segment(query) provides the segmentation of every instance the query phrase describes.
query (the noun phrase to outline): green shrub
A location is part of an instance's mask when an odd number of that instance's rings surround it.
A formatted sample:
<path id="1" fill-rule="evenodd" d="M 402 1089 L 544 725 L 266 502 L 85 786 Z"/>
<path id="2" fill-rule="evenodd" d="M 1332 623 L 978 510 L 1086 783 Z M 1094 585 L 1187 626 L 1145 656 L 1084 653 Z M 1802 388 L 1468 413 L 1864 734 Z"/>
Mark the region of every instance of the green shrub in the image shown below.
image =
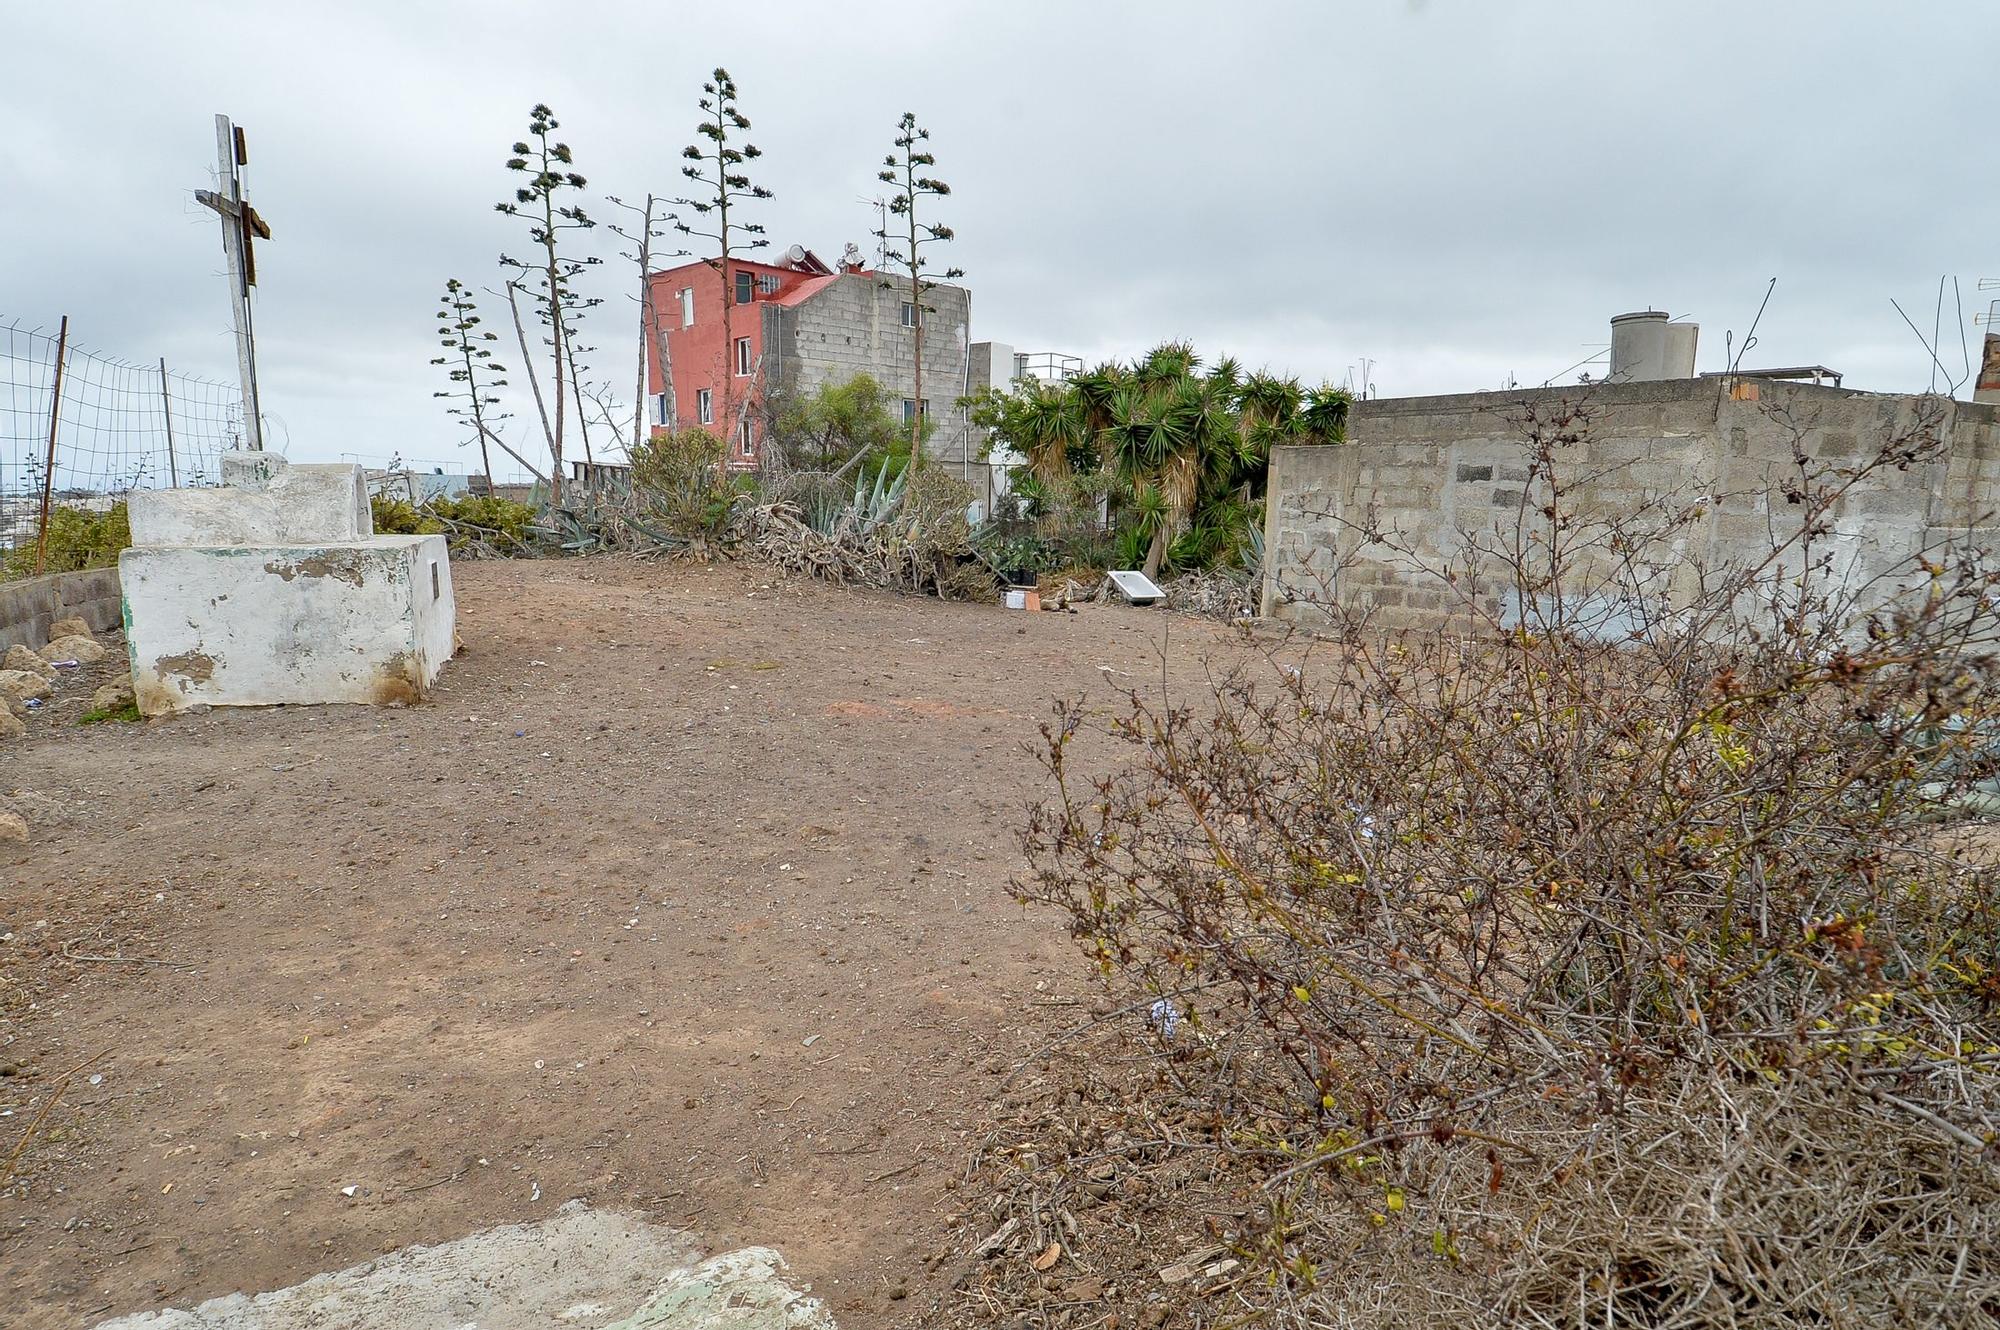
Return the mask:
<path id="1" fill-rule="evenodd" d="M 453 547 L 476 540 L 502 554 L 529 553 L 537 544 L 536 509 L 530 505 L 492 496 L 466 496 L 433 500 L 424 506 L 451 532 Z"/>
<path id="2" fill-rule="evenodd" d="M 1135 569 L 1143 566 L 1151 539 L 1144 530 L 1138 527 L 1130 527 L 1118 532 L 1111 545 L 1112 566 L 1121 569 Z"/>
<path id="3" fill-rule="evenodd" d="M 380 495 L 371 496 L 371 506 L 375 533 L 386 535 L 441 534 L 445 528 L 435 517 L 403 499 Z"/>
<path id="4" fill-rule="evenodd" d="M 119 553 L 132 543 L 127 506 L 122 500 L 104 512 L 92 512 L 68 506 L 57 506 L 51 509 L 42 573 L 58 573 L 116 565 Z M 37 576 L 37 542 L 31 535 L 18 547 L 6 553 L 4 563 L 0 565 L 0 578 L 15 579 Z"/>
<path id="5" fill-rule="evenodd" d="M 809 394 L 774 394 L 768 408 L 772 415 L 769 450 L 782 471 L 837 471 L 861 452 L 881 456 L 908 453 L 908 431 L 896 417 L 888 391 L 872 376 L 862 373 L 843 382 L 821 384 Z"/>
<path id="6" fill-rule="evenodd" d="M 660 523 L 671 537 L 702 548 L 718 542 L 727 528 L 735 502 L 746 490 L 745 483 L 723 469 L 727 446 L 717 435 L 699 427 L 674 431 L 660 430 L 631 454 L 633 497 L 645 518 Z"/>
<path id="7" fill-rule="evenodd" d="M 1063 552 L 1045 538 L 1031 534 L 982 542 L 985 559 L 995 570 L 1004 574 L 1025 574 L 1030 578 L 1053 569 L 1063 563 L 1075 561 L 1063 558 Z"/>
<path id="8" fill-rule="evenodd" d="M 482 554 L 517 555 L 532 553 L 540 541 L 535 525 L 537 514 L 534 506 L 492 496 L 439 496 L 416 506 L 401 498 L 379 495 L 371 499 L 376 534 L 446 534 L 453 554 L 470 555 Z"/>

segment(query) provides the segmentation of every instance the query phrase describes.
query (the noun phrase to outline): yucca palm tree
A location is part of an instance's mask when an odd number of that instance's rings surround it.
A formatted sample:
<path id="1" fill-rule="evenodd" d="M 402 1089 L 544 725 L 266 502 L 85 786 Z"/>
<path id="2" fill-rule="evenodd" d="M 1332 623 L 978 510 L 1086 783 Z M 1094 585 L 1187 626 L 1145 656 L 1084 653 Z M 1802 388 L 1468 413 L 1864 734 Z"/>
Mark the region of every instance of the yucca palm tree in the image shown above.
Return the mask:
<path id="1" fill-rule="evenodd" d="M 1342 389 L 1324 384 L 1307 394 L 1305 403 L 1300 413 L 1303 427 L 1301 442 L 1332 443 L 1343 441 L 1352 399 L 1351 394 Z"/>
<path id="2" fill-rule="evenodd" d="M 1091 434 L 1086 422 L 1084 404 L 1078 394 L 1062 386 L 1038 383 L 1018 394 L 1011 441 L 1026 459 L 1028 470 L 1044 483 L 1058 481 L 1073 471 L 1073 455 L 1090 447 Z"/>
<path id="3" fill-rule="evenodd" d="M 1204 564 L 1239 547 L 1255 520 L 1272 446 L 1339 442 L 1344 436 L 1348 395 L 1330 387 L 1305 390 L 1296 379 L 1263 373 L 1245 374 L 1237 360 L 1225 357 L 1206 370 L 1191 344 L 1168 341 L 1129 364 L 1104 363 L 1061 384 L 1031 383 L 1010 394 L 991 393 L 975 407 L 974 418 L 1023 454 L 1038 492 L 1079 472 L 1103 475 L 1120 528 L 1144 544 L 1144 571 L 1154 577 L 1170 555 L 1180 565 Z"/>
<path id="4" fill-rule="evenodd" d="M 1183 530 L 1219 475 L 1232 476 L 1238 465 L 1237 389 L 1235 365 L 1229 364 L 1223 374 L 1202 375 L 1200 359 L 1186 343 L 1164 343 L 1132 366 L 1110 401 L 1112 423 L 1105 433 L 1107 462 L 1133 494 L 1132 515 L 1149 539 L 1144 567 L 1147 577 L 1156 577 L 1174 538 Z"/>

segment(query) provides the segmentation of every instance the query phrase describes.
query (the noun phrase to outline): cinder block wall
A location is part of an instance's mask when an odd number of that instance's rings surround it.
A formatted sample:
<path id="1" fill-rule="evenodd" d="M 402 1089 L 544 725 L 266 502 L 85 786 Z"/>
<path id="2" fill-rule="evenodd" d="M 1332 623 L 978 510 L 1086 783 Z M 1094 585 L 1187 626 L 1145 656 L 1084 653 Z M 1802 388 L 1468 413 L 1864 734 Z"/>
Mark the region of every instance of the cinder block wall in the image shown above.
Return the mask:
<path id="1" fill-rule="evenodd" d="M 47 643 L 50 624 L 63 617 L 81 617 L 98 633 L 122 629 L 121 589 L 116 568 L 103 568 L 0 583 L 0 650 L 18 644 L 38 649 Z"/>
<path id="2" fill-rule="evenodd" d="M 896 402 L 915 397 L 911 329 L 901 326 L 902 306 L 909 298 L 909 281 L 887 273 L 845 275 L 798 307 L 765 306 L 764 340 L 775 386 L 808 394 L 822 384 L 843 382 L 861 372 L 873 376 Z M 941 284 L 924 293 L 924 396 L 936 425 L 925 454 L 957 464 L 970 436 L 959 400 L 968 390 L 970 293 L 966 288 Z M 979 440 L 970 439 L 970 452 L 976 461 Z"/>
<path id="3" fill-rule="evenodd" d="M 1836 575 L 1853 587 L 1909 568 L 1916 552 L 1950 535 L 2000 538 L 2000 408 L 1931 397 L 1872 394 L 1766 380 L 1711 378 L 1361 402 L 1355 405 L 1344 446 L 1274 448 L 1269 474 L 1263 614 L 1297 622 L 1325 621 L 1330 606 L 1369 614 L 1388 629 L 1445 627 L 1475 604 L 1486 613 L 1506 613 L 1511 589 L 1465 577 L 1473 551 L 1519 523 L 1528 475 L 1520 419 L 1526 406 L 1547 412 L 1564 399 L 1590 401 L 1588 437 L 1558 453 L 1570 501 L 1586 514 L 1632 515 L 1662 501 L 1678 507 L 1705 501 L 1673 552 L 1685 561 L 1670 574 L 1689 587 L 1698 567 L 1762 558 L 1792 515 L 1780 485 L 1795 470 L 1794 441 L 1816 462 L 1853 463 L 1930 420 L 1947 446 L 1943 458 L 1904 469 L 1882 468 L 1840 500 L 1827 542 Z"/>

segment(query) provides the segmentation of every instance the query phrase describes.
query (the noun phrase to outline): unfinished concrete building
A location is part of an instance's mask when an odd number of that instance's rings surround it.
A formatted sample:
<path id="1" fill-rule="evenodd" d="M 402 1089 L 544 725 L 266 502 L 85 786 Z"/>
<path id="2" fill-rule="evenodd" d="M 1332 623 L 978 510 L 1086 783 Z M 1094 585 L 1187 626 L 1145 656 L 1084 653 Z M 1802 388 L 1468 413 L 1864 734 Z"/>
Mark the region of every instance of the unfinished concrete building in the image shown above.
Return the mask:
<path id="1" fill-rule="evenodd" d="M 1445 575 L 1536 513 L 1521 422 L 1530 409 L 1546 418 L 1560 403 L 1588 404 L 1585 437 L 1558 452 L 1572 489 L 1566 501 L 1585 514 L 1610 517 L 1676 505 L 1692 516 L 1676 533 L 1679 573 L 1761 557 L 1796 515 L 1784 495 L 1786 478 L 1798 474 L 1795 443 L 1812 465 L 1855 466 L 1894 439 L 1926 434 L 1939 444 L 1924 461 L 1877 468 L 1847 491 L 1830 514 L 1828 574 L 1849 586 L 1879 585 L 1914 568 L 1915 555 L 1953 537 L 1991 546 L 2000 504 L 2000 405 L 1925 395 L 1847 391 L 1838 373 L 1824 366 L 1695 375 L 1695 329 L 1650 311 L 1614 319 L 1611 370 L 1604 380 L 1578 386 L 1356 401 L 1344 446 L 1274 448 L 1269 472 L 1263 614 L 1306 624 L 1358 614 L 1387 629 L 1438 627 L 1470 613 L 1504 619 L 1521 612 L 1505 586 Z"/>
<path id="2" fill-rule="evenodd" d="M 935 421 L 926 456 L 955 464 L 976 461 L 978 449 L 959 401 L 970 389 L 970 290 L 940 282 L 912 301 L 908 278 L 864 267 L 852 245 L 838 265 L 829 265 L 808 249 L 796 245 L 771 263 L 732 258 L 726 270 L 702 259 L 653 274 L 650 285 L 655 336 L 648 338 L 649 384 L 655 425 L 702 426 L 722 436 L 729 445 L 731 466 L 747 470 L 759 466 L 769 431 L 768 403 L 787 393 L 804 393 L 866 373 L 881 383 L 907 422 L 920 413 Z M 920 395 L 915 380 L 914 341 L 923 338 L 923 385 Z M 664 345 L 672 383 L 660 373 L 658 349 Z"/>

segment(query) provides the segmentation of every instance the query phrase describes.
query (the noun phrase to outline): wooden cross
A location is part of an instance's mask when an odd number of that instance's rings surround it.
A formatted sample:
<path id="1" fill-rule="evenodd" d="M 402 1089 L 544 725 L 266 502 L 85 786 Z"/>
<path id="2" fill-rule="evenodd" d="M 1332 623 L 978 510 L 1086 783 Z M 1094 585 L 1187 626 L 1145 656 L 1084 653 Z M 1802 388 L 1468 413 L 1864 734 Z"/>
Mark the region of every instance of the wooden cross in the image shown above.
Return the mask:
<path id="1" fill-rule="evenodd" d="M 224 115 L 216 115 L 219 191 L 196 190 L 196 200 L 218 213 L 222 225 L 223 245 L 229 264 L 233 314 L 243 398 L 245 448 L 262 451 L 261 411 L 257 385 L 251 293 L 256 281 L 253 239 L 271 239 L 271 230 L 244 197 L 242 167 L 248 163 L 245 134 Z"/>

